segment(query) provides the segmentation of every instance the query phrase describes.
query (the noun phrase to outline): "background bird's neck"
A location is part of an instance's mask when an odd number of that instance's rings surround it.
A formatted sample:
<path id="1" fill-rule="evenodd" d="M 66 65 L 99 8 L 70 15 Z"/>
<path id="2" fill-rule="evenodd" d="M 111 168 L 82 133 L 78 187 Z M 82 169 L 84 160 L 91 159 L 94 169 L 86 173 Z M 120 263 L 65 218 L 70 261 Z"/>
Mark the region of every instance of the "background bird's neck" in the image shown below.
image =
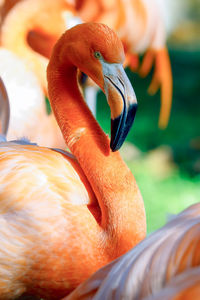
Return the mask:
<path id="1" fill-rule="evenodd" d="M 46 94 L 47 83 L 46 80 L 46 69 L 48 61 L 44 56 L 32 49 L 28 39 L 29 33 L 34 32 L 35 28 L 37 36 L 35 40 L 40 44 L 41 42 L 38 38 L 38 31 L 43 34 L 47 33 L 47 43 L 49 42 L 51 48 L 53 41 L 49 38 L 48 33 L 50 33 L 54 41 L 58 38 L 65 29 L 65 23 L 61 14 L 63 10 L 69 8 L 65 0 L 54 1 L 50 0 L 43 1 L 37 0 L 34 1 L 30 0 L 18 2 L 7 14 L 4 19 L 1 31 L 1 42 L 2 46 L 12 51 L 24 60 L 31 69 L 37 76 Z M 32 42 L 34 42 L 34 38 L 32 38 Z"/>
<path id="2" fill-rule="evenodd" d="M 46 72 L 45 72 L 47 65 L 48 61 L 46 58 L 32 50 L 29 46 L 27 42 L 27 35 L 33 24 L 31 22 L 29 14 L 17 14 L 14 9 L 9 13 L 4 22 L 2 27 L 1 36 L 1 42 L 2 46 L 9 50 L 13 52 L 18 56 L 25 62 L 29 69 L 35 73 L 41 83 L 43 88 L 46 93 L 47 82 L 46 81 Z"/>
<path id="3" fill-rule="evenodd" d="M 65 67 L 57 67 L 55 62 L 59 60 L 59 56 L 55 60 L 52 59 L 47 69 L 48 87 L 51 105 L 66 142 L 72 152 L 76 157 L 81 165 L 82 169 L 91 185 L 100 206 L 101 214 L 100 226 L 105 231 L 105 236 L 110 237 L 105 241 L 111 253 L 111 249 L 116 252 L 116 256 L 120 255 L 128 250 L 136 244 L 145 234 L 145 216 L 142 198 L 134 178 L 131 172 L 121 158 L 119 152 L 114 153 L 110 150 L 109 143 L 109 139 L 102 130 L 92 115 L 83 99 L 77 84 L 77 68 L 65 61 Z"/>

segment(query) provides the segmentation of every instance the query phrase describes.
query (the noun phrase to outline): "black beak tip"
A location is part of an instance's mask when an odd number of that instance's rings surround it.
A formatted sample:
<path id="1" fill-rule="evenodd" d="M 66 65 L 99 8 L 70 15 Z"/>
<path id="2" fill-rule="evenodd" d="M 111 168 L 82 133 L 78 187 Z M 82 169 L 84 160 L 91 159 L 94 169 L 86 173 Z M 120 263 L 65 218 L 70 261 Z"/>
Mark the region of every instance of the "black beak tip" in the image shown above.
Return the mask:
<path id="1" fill-rule="evenodd" d="M 111 147 L 112 152 L 115 152 L 119 150 L 122 145 L 119 144 L 119 142 L 116 146 L 113 142 L 111 138 L 110 145 L 110 149 Z"/>
<path id="2" fill-rule="evenodd" d="M 115 119 L 111 119 L 111 136 L 110 147 L 113 152 L 114 152 L 120 149 L 124 142 L 126 137 L 128 134 L 131 128 L 134 121 L 137 109 L 137 103 L 130 105 L 127 113 L 125 117 L 123 116 L 125 115 L 121 115 Z"/>

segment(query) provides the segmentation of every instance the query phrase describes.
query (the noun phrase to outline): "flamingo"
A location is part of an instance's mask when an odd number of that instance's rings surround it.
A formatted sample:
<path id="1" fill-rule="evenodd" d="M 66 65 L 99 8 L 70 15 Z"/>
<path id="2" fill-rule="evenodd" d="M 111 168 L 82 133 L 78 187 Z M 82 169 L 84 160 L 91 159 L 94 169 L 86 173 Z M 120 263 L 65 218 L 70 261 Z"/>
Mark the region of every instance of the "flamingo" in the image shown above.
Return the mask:
<path id="1" fill-rule="evenodd" d="M 92 277 L 82 284 L 67 297 L 62 300 L 83 300 L 85 299 L 98 300 L 102 299 L 107 300 L 116 300 L 129 299 L 134 300 L 138 299 L 143 300 L 156 300 L 160 299 L 167 300 L 185 300 L 187 299 L 198 300 L 200 295 L 200 203 L 196 203 L 185 210 L 174 218 L 169 223 L 146 238 L 130 251 L 106 266 L 96 272 Z"/>
<path id="2" fill-rule="evenodd" d="M 146 221 L 143 201 L 135 180 L 131 172 L 121 158 L 118 150 L 121 146 L 133 122 L 137 106 L 135 94 L 122 66 L 124 55 L 123 47 L 117 35 L 105 25 L 94 23 L 86 23 L 75 26 L 63 34 L 55 46 L 47 70 L 48 90 L 52 108 L 65 140 L 72 154 L 58 149 L 51 149 L 18 142 L 5 142 L 0 144 L 0 195 L 1 203 L 0 228 L 0 293 L 3 300 L 18 297 L 24 293 L 36 295 L 48 299 L 57 299 L 66 295 L 95 272 L 99 268 L 128 251 L 144 238 L 146 233 Z M 111 111 L 111 141 L 101 129 L 84 101 L 77 82 L 77 68 L 92 78 L 106 94 Z"/>
<path id="3" fill-rule="evenodd" d="M 125 65 L 127 65 L 134 71 L 138 70 L 139 74 L 144 77 L 149 73 L 154 63 L 155 68 L 152 81 L 148 90 L 150 94 L 155 94 L 160 86 L 161 88 L 161 106 L 159 122 L 159 127 L 164 128 L 167 126 L 170 114 L 172 98 L 172 77 L 170 61 L 166 45 L 166 34 L 162 17 L 158 3 L 154 0 L 118 0 L 117 2 L 113 0 L 109 1 L 100 0 L 96 1 L 86 0 L 83 1 L 75 0 L 75 6 L 81 19 L 87 22 L 92 21 L 104 23 L 113 29 L 116 30 L 124 45 L 126 56 L 126 60 Z M 145 54 L 141 65 L 139 68 L 139 63 L 138 54 Z"/>

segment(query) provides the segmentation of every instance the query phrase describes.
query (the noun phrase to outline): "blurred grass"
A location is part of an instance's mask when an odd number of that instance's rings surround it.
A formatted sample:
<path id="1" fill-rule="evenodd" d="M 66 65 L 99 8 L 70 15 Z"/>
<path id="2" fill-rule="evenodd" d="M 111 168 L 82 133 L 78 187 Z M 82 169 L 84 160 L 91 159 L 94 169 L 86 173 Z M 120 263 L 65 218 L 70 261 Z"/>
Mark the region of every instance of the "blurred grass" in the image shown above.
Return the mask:
<path id="1" fill-rule="evenodd" d="M 136 74 L 131 73 L 129 69 L 127 69 L 128 76 L 132 83 L 138 99 L 139 107 L 133 127 L 127 138 L 127 140 L 136 146 L 142 153 L 139 158 L 127 161 L 128 165 L 136 178 L 144 199 L 147 214 L 148 232 L 157 229 L 166 222 L 167 217 L 171 214 L 176 214 L 186 207 L 200 199 L 200 157 L 199 153 L 200 149 L 200 138 L 199 140 L 200 129 L 200 52 L 196 51 L 188 51 L 170 50 L 170 56 L 172 65 L 173 79 L 173 103 L 170 121 L 166 130 L 160 130 L 157 125 L 160 105 L 160 96 L 159 91 L 154 97 L 147 95 L 147 89 L 150 83 L 152 74 L 143 80 Z M 167 174 L 159 177 L 152 172 L 154 166 L 148 163 L 148 152 L 161 146 L 162 145 L 167 145 L 171 152 L 171 158 L 176 167 L 172 168 Z M 108 133 L 110 132 L 110 123 L 109 119 L 110 115 L 109 108 L 106 102 L 104 95 L 100 92 L 98 96 L 97 109 L 97 118 L 103 129 Z M 162 165 L 162 160 L 154 163 Z"/>
<path id="2" fill-rule="evenodd" d="M 146 211 L 147 219 L 147 229 L 149 233 L 159 228 L 166 223 L 166 221 L 170 219 L 171 216 L 178 213 L 185 208 L 192 204 L 196 202 L 200 199 L 200 181 L 197 177 L 191 178 L 182 173 L 178 170 L 172 170 L 165 178 L 157 176 L 150 168 L 149 165 L 145 159 L 141 159 L 131 162 L 127 162 L 128 165 L 135 177 L 143 197 Z"/>

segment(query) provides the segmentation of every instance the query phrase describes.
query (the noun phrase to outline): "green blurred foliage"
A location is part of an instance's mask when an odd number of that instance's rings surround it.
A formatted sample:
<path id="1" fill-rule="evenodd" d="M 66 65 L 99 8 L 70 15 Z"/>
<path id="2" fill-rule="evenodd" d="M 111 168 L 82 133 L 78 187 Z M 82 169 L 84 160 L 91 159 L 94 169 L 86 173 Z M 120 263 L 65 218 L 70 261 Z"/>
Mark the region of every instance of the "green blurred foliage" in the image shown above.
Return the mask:
<path id="1" fill-rule="evenodd" d="M 138 185 L 142 194 L 144 201 L 147 219 L 147 232 L 149 233 L 159 228 L 165 224 L 169 219 L 190 205 L 196 202 L 200 199 L 200 181 L 197 177 L 192 179 L 179 171 L 180 170 L 172 170 L 166 176 L 162 176 L 156 175 L 153 171 L 154 166 L 150 169 L 149 165 L 144 158 L 131 162 L 127 162 L 128 165 L 135 177 Z"/>

